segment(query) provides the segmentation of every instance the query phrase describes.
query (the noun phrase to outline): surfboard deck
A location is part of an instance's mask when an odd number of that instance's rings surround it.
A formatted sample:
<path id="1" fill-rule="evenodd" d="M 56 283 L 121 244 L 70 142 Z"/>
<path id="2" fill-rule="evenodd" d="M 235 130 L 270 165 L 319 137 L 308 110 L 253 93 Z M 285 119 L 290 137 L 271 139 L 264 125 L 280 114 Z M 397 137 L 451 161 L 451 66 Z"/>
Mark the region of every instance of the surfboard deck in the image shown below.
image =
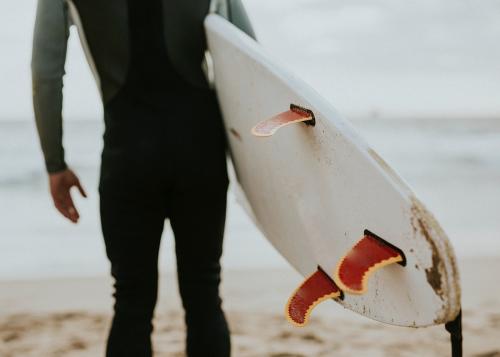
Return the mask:
<path id="1" fill-rule="evenodd" d="M 391 264 L 372 274 L 363 294 L 346 294 L 342 300 L 335 300 L 345 307 L 372 319 L 395 325 L 417 327 L 444 323 L 453 320 L 460 311 L 460 287 L 454 253 L 446 235 L 433 217 L 405 183 L 354 131 L 347 121 L 343 120 L 333 107 L 311 88 L 288 71 L 256 42 L 220 16 L 211 13 L 205 21 L 208 45 L 213 63 L 215 86 L 223 114 L 234 167 L 244 206 L 262 233 L 289 263 L 305 277 L 309 277 L 320 268 L 334 281 L 338 265 L 360 240 L 366 229 L 401 250 L 405 256 L 405 265 Z M 291 124 L 266 138 L 255 137 L 251 132 L 255 125 L 289 109 L 291 103 L 309 109 L 314 113 L 315 125 Z"/>

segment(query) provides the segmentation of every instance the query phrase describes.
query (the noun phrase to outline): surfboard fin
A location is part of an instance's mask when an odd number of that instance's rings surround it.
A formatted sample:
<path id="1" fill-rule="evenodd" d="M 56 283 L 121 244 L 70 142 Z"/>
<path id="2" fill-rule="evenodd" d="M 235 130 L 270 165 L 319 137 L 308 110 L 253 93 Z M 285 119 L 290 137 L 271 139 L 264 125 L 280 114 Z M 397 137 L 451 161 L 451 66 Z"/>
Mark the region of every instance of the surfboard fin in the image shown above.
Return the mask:
<path id="1" fill-rule="evenodd" d="M 374 272 L 386 266 L 394 263 L 398 263 L 404 266 L 406 262 L 404 254 L 401 250 L 367 230 L 365 230 L 363 238 L 342 258 L 337 266 L 334 276 L 335 281 L 340 288 L 347 293 L 356 294 L 362 294 L 366 292 L 368 279 Z"/>
<path id="2" fill-rule="evenodd" d="M 342 298 L 343 296 L 342 292 L 331 278 L 318 266 L 318 270 L 306 279 L 293 294 L 288 301 L 285 311 L 287 319 L 293 324 L 297 326 L 304 326 L 308 321 L 309 316 L 315 306 L 326 299 L 335 298 Z"/>
<path id="3" fill-rule="evenodd" d="M 262 121 L 253 127 L 251 131 L 254 136 L 263 137 L 272 136 L 279 129 L 287 125 L 295 123 L 303 122 L 309 125 L 315 126 L 315 120 L 314 115 L 312 111 L 293 104 L 290 105 L 290 110 L 281 113 L 268 119 Z"/>

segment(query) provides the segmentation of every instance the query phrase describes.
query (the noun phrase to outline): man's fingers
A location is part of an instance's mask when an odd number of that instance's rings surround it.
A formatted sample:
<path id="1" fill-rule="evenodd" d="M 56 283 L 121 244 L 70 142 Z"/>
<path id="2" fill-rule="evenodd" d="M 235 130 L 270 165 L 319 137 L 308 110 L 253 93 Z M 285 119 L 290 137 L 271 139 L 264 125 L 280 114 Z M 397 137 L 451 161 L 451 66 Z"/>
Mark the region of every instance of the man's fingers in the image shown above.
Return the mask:
<path id="1" fill-rule="evenodd" d="M 58 211 L 65 217 L 69 219 L 71 219 L 68 211 L 67 207 L 59 201 L 54 201 L 55 206 Z"/>
<path id="2" fill-rule="evenodd" d="M 79 214 L 74 205 L 74 204 L 69 192 L 67 194 L 61 195 L 54 197 L 54 203 L 57 209 L 62 215 L 70 220 L 75 224 L 79 218 Z"/>
<path id="3" fill-rule="evenodd" d="M 78 178 L 69 168 L 63 171 L 49 175 L 49 179 L 50 191 L 55 205 L 59 212 L 76 224 L 79 218 L 79 214 L 75 206 L 71 196 L 71 189 L 74 185 L 83 197 L 87 197 L 86 193 L 81 184 Z"/>
<path id="4" fill-rule="evenodd" d="M 79 219 L 79 215 L 77 211 L 74 207 L 69 207 L 68 210 L 69 218 L 72 222 L 76 223 Z"/>
<path id="5" fill-rule="evenodd" d="M 76 180 L 75 186 L 77 187 L 80 193 L 83 197 L 87 198 L 87 195 L 81 184 L 79 180 Z"/>
<path id="6" fill-rule="evenodd" d="M 75 206 L 71 197 L 70 193 L 68 191 L 68 194 L 66 195 L 64 203 L 67 208 L 67 210 L 69 217 L 70 220 L 76 223 L 77 222 L 79 218 L 79 214 Z"/>

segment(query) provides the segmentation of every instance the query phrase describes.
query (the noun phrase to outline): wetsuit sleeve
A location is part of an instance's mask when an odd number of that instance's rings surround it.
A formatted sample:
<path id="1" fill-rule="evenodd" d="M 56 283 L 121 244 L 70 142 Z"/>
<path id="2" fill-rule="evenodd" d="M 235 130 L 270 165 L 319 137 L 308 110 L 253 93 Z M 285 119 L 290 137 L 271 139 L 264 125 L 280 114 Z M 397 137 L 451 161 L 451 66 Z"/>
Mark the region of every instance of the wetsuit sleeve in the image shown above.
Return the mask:
<path id="1" fill-rule="evenodd" d="M 254 39 L 256 39 L 256 36 L 248 16 L 246 11 L 241 1 L 239 0 L 228 0 L 228 17 L 230 22 L 234 24 L 234 25 Z"/>
<path id="2" fill-rule="evenodd" d="M 34 32 L 31 64 L 32 74 L 32 90 L 35 119 L 47 170 L 50 174 L 66 169 L 66 164 L 64 160 L 64 151 L 62 143 L 62 122 L 63 80 L 69 30 L 69 23 L 67 13 L 67 6 L 64 0 L 38 0 Z"/>

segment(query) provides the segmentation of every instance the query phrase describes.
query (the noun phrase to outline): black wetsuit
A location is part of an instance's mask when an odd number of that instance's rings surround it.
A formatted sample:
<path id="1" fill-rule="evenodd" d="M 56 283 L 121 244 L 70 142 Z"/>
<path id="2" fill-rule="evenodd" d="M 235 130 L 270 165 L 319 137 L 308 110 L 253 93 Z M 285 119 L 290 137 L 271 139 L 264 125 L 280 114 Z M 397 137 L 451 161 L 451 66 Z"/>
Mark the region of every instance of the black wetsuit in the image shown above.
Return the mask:
<path id="1" fill-rule="evenodd" d="M 165 220 L 169 218 L 175 237 L 179 287 L 185 312 L 188 356 L 223 357 L 230 355 L 230 343 L 228 327 L 222 309 L 219 295 L 220 267 L 226 205 L 227 180 L 224 133 L 216 98 L 211 90 L 192 87 L 174 70 L 167 54 L 162 27 L 161 2 L 157 0 L 129 0 L 130 59 L 129 72 L 124 86 L 105 106 L 105 130 L 99 191 L 102 227 L 108 256 L 112 266 L 112 274 L 115 279 L 115 314 L 108 342 L 107 356 L 130 356 L 145 357 L 151 355 L 152 318 L 157 296 L 158 273 L 157 268 L 158 251 Z"/>

